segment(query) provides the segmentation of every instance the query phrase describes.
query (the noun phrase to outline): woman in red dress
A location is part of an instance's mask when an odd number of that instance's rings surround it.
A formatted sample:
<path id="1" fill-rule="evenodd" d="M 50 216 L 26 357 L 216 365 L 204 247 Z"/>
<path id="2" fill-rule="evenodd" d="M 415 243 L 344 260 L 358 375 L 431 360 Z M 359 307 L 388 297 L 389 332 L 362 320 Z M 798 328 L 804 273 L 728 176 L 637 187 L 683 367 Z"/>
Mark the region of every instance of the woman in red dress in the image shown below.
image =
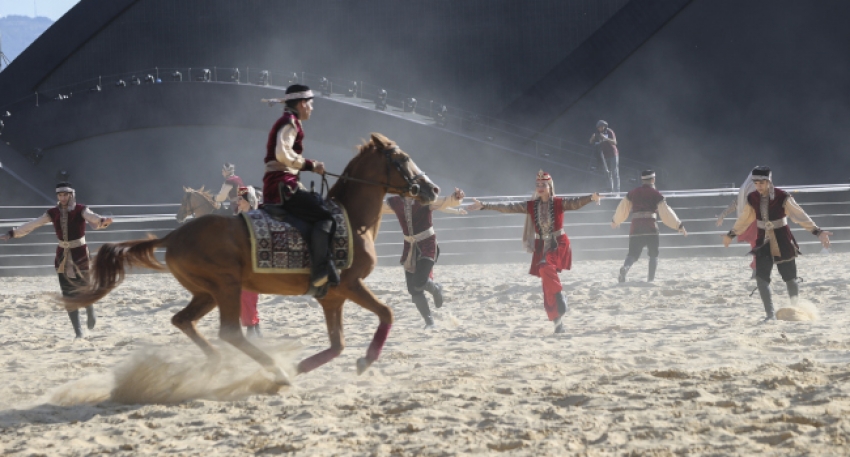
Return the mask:
<path id="1" fill-rule="evenodd" d="M 599 202 L 600 198 L 599 193 L 575 198 L 555 197 L 554 185 L 551 176 L 541 170 L 537 176 L 536 190 L 533 199 L 525 202 L 483 203 L 475 199 L 473 204 L 465 209 L 471 211 L 482 210 L 494 210 L 504 213 L 527 214 L 523 243 L 527 251 L 533 253 L 530 274 L 541 278 L 544 298 L 544 307 L 549 318 L 555 324 L 555 333 L 565 333 L 562 318 L 568 309 L 567 302 L 558 273 L 563 270 L 571 269 L 571 252 L 570 243 L 563 226 L 563 215 L 566 211 L 579 209 L 592 201 Z"/>

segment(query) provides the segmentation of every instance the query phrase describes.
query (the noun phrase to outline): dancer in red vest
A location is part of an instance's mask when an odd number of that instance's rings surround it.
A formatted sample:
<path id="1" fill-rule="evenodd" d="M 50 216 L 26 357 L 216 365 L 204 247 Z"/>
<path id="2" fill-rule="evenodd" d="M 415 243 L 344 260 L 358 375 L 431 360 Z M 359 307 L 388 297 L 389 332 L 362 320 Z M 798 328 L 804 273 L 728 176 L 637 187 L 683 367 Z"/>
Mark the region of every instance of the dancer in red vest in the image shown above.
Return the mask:
<path id="1" fill-rule="evenodd" d="M 235 174 L 235 165 L 228 163 L 224 163 L 222 171 L 222 175 L 225 179 L 221 189 L 214 199 L 216 203 L 216 209 L 219 209 L 221 203 L 225 201 L 229 201 L 234 214 L 238 214 L 237 206 L 238 190 L 244 186 L 244 184 L 240 177 Z"/>
<path id="2" fill-rule="evenodd" d="M 436 308 L 440 308 L 443 302 L 442 285 L 433 281 L 433 267 L 439 256 L 439 252 L 432 220 L 432 212 L 436 210 L 456 214 L 467 214 L 464 210 L 458 208 L 464 197 L 464 192 L 456 188 L 452 195 L 439 198 L 431 205 L 423 205 L 415 198 L 394 196 L 387 199 L 382 208 L 382 214 L 395 214 L 401 226 L 404 239 L 404 246 L 400 262 L 404 267 L 407 287 L 414 303 L 426 323 L 425 328 L 435 328 L 425 291 L 431 294 Z"/>
<path id="3" fill-rule="evenodd" d="M 563 226 L 563 215 L 565 211 L 577 210 L 593 201 L 598 203 L 601 198 L 598 193 L 582 197 L 574 198 L 556 197 L 552 177 L 541 170 L 537 176 L 536 191 L 533 200 L 513 203 L 483 203 L 475 199 L 473 204 L 465 208 L 470 211 L 481 210 L 494 210 L 504 213 L 527 214 L 523 243 L 528 251 L 533 253 L 530 274 L 541 278 L 544 298 L 544 307 L 549 318 L 555 324 L 555 333 L 565 333 L 562 317 L 568 310 L 567 302 L 558 273 L 563 270 L 571 270 L 571 252 L 570 243 Z"/>
<path id="4" fill-rule="evenodd" d="M 788 225 L 789 218 L 817 237 L 825 248 L 829 248 L 832 232 L 821 230 L 787 192 L 773 186 L 770 167 L 758 166 L 751 171 L 756 190 L 747 195 L 747 203 L 732 229 L 723 238 L 724 247 L 728 247 L 735 236 L 744 233 L 754 221 L 757 225 L 758 233 L 756 247 L 753 251 L 756 263 L 756 281 L 766 314 L 764 321 L 775 320 L 775 310 L 769 286 L 772 269 L 775 264 L 786 286 L 792 303 L 796 301 L 799 295 L 799 291 L 795 258 L 800 254 L 799 247 Z"/>
<path id="5" fill-rule="evenodd" d="M 740 188 L 736 199 L 732 201 L 728 207 L 719 215 L 716 224 L 719 228 L 722 224 L 725 217 L 734 212 L 740 216 L 747 204 L 747 199 L 749 194 L 756 190 L 752 177 L 751 172 L 744 181 Z M 745 231 L 737 236 L 738 241 L 742 243 L 750 243 L 751 249 L 755 249 L 758 234 L 758 230 L 755 221 Z M 749 267 L 752 269 L 752 279 L 756 279 L 755 262 L 755 257 L 753 257 Z"/>
<path id="6" fill-rule="evenodd" d="M 619 272 L 619 282 L 625 282 L 627 273 L 636 260 L 640 257 L 642 250 L 646 246 L 649 259 L 649 265 L 647 281 L 651 283 L 654 279 L 658 260 L 660 239 L 656 218 L 656 214 L 660 216 L 663 223 L 669 227 L 687 236 L 687 232 L 676 214 L 666 203 L 665 197 L 655 189 L 655 172 L 651 170 L 644 170 L 641 175 L 642 185 L 629 192 L 621 201 L 616 210 L 611 224 L 612 228 L 616 228 L 627 219 L 631 212 L 632 219 L 630 226 L 629 249 L 623 266 Z"/>
<path id="7" fill-rule="evenodd" d="M 52 222 L 59 242 L 54 262 L 63 296 L 72 296 L 76 288 L 85 284 L 87 279 L 85 273 L 89 268 L 89 253 L 85 238 L 86 221 L 95 229 L 107 228 L 112 222 L 112 218 L 104 218 L 94 213 L 86 206 L 76 203 L 74 189 L 69 182 L 60 182 L 56 187 L 58 202 L 57 206 L 50 209 L 40 217 L 8 232 L 0 237 L 4 241 L 25 236 L 37 228 Z M 68 311 L 77 339 L 83 336 L 78 310 Z M 92 330 L 97 322 L 93 306 L 85 307 L 87 315 L 87 327 Z"/>
<path id="8" fill-rule="evenodd" d="M 335 222 L 331 214 L 325 207 L 319 196 L 306 190 L 300 182 L 299 177 L 301 171 L 311 171 L 323 175 L 325 171 L 323 162 L 306 159 L 303 155 L 304 132 L 301 124 L 312 116 L 314 93 L 305 85 L 296 84 L 288 87 L 284 99 L 263 100 L 267 102 L 282 102 L 286 105 L 283 116 L 273 125 L 268 137 L 265 160 L 265 173 L 263 179 L 263 208 L 271 214 L 286 214 L 296 217 L 310 227 L 305 230 L 306 238 L 310 243 L 311 270 L 309 294 L 321 299 L 327 292 L 327 286 L 339 284 L 339 276 L 333 263 L 330 250 L 331 237 L 335 230 Z"/>
<path id="9" fill-rule="evenodd" d="M 246 327 L 246 333 L 248 336 L 261 337 L 257 307 L 259 294 L 252 291 L 243 289 L 241 293 L 241 319 L 242 325 Z M 237 191 L 236 208 L 237 214 L 247 212 L 258 208 L 258 200 L 255 190 L 252 186 L 240 186 Z"/>

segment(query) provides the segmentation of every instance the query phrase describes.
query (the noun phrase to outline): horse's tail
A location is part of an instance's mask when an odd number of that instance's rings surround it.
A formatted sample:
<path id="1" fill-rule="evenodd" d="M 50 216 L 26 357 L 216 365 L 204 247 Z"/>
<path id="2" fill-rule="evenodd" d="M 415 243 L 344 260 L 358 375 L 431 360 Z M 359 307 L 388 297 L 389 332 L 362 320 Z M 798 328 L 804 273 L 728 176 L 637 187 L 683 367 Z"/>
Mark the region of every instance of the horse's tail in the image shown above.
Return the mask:
<path id="1" fill-rule="evenodd" d="M 156 248 L 164 244 L 168 237 L 160 239 L 152 237 L 148 239 L 134 240 L 117 243 L 107 243 L 101 246 L 95 259 L 89 271 L 89 280 L 87 284 L 79 287 L 69 296 L 63 298 L 64 304 L 68 310 L 78 309 L 92 304 L 106 296 L 125 279 L 126 267 L 143 267 L 161 271 L 166 270 L 166 266 L 159 262 L 155 257 L 154 253 Z"/>

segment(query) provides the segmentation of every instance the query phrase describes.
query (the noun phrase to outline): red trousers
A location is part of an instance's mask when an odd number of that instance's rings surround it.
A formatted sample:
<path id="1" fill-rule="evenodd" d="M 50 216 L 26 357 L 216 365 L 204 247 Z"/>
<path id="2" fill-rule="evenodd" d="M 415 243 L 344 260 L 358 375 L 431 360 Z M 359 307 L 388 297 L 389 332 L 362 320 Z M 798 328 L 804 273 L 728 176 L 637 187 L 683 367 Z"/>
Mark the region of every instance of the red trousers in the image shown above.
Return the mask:
<path id="1" fill-rule="evenodd" d="M 542 285 L 544 300 L 544 308 L 550 321 L 555 320 L 558 316 L 557 303 L 555 299 L 555 294 L 560 293 L 563 289 L 556 265 L 557 255 L 557 251 L 551 251 L 546 253 L 544 259 L 546 263 L 539 264 L 539 274 L 542 281 Z"/>
<path id="2" fill-rule="evenodd" d="M 259 324 L 259 319 L 257 310 L 257 306 L 259 294 L 255 292 L 244 290 L 241 291 L 241 321 L 243 326 L 251 326 Z"/>

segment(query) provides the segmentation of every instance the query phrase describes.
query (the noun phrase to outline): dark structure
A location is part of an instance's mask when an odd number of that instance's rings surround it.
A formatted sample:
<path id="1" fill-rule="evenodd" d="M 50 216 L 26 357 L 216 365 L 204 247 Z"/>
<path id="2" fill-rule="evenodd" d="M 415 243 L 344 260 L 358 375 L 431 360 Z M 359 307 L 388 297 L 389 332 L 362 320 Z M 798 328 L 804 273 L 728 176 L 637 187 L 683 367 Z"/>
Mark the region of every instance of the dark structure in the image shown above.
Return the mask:
<path id="1" fill-rule="evenodd" d="M 279 111 L 258 103 L 259 98 L 279 96 L 279 88 L 295 78 L 318 89 L 323 78 L 329 79 L 307 139 L 332 169 L 339 169 L 350 155 L 351 147 L 373 130 L 398 140 L 432 175 L 475 192 L 525 193 L 526 182 L 505 181 L 503 175 L 520 176 L 544 167 L 560 179 L 559 191 L 588 191 L 586 138 L 597 118 L 615 122 L 623 161 L 637 159 L 654 164 L 671 187 L 698 187 L 739 180 L 740 171 L 760 162 L 775 164 L 780 177 L 784 166 L 797 168 L 795 176 L 807 181 L 843 181 L 847 164 L 839 131 L 850 115 L 840 102 L 850 89 L 841 58 L 850 30 L 839 22 L 850 10 L 850 4 L 836 0 L 819 2 L 702 0 L 545 0 L 530 4 L 513 0 L 440 0 L 340 2 L 333 0 L 250 1 L 200 0 L 82 0 L 0 74 L 0 112 L 11 111 L 0 138 L 10 147 L 0 151 L 0 160 L 13 149 L 48 177 L 63 169 L 73 173 L 94 168 L 100 177 L 80 192 L 103 197 L 102 203 L 175 201 L 182 185 L 216 184 L 219 163 L 232 160 L 249 182 L 258 183 L 264 135 Z M 387 88 L 388 111 L 375 110 L 374 101 L 382 88 Z M 819 159 L 836 165 L 807 173 L 805 165 Z M 343 97 L 353 81 L 357 83 L 357 97 Z M 414 97 L 419 103 L 407 114 L 403 110 Z M 622 162 L 624 187 L 630 178 Z M 579 154 L 564 158 L 564 148 Z M 447 104 L 446 118 L 437 116 Z"/>

